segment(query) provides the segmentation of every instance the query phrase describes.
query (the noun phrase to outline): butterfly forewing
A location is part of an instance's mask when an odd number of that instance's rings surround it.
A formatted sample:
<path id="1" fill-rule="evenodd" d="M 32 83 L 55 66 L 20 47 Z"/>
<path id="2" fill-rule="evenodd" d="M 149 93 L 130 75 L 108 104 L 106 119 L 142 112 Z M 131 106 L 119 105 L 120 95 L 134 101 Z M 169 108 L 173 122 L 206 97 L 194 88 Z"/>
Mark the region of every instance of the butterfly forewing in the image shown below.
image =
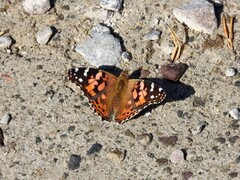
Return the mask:
<path id="1" fill-rule="evenodd" d="M 80 86 L 82 91 L 84 92 L 84 94 L 90 101 L 93 100 L 97 99 L 103 93 L 107 87 L 116 82 L 117 77 L 111 74 L 101 70 L 93 68 L 73 68 L 68 71 L 68 77 L 70 81 L 78 86 Z"/>

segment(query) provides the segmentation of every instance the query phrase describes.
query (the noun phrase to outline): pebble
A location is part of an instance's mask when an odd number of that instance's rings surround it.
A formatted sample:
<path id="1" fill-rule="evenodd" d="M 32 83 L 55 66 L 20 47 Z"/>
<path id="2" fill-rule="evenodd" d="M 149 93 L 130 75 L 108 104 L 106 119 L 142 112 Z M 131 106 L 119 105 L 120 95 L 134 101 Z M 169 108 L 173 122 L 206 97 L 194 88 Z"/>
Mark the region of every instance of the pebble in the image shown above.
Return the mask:
<path id="1" fill-rule="evenodd" d="M 129 62 L 132 58 L 131 54 L 126 51 L 124 51 L 121 56 L 124 62 Z"/>
<path id="2" fill-rule="evenodd" d="M 100 152 L 101 148 L 102 150 L 102 145 L 98 143 L 94 143 L 96 144 L 93 144 L 87 152 L 87 155 L 90 155 Z"/>
<path id="3" fill-rule="evenodd" d="M 217 19 L 215 15 L 214 5 L 206 0 L 193 0 L 193 1 L 173 10 L 174 15 L 180 22 L 185 24 L 190 28 L 194 30 L 202 32 L 208 34 L 213 34 L 215 29 L 217 29 Z"/>
<path id="4" fill-rule="evenodd" d="M 168 159 L 164 158 L 158 158 L 157 160 L 156 158 L 156 162 L 159 166 L 163 167 L 161 166 L 165 166 L 168 165 L 168 161 L 169 163 Z"/>
<path id="5" fill-rule="evenodd" d="M 178 137 L 176 136 L 161 136 L 163 137 L 159 137 L 159 140 L 163 145 L 168 146 L 173 146 L 177 143 Z"/>
<path id="6" fill-rule="evenodd" d="M 26 12 L 30 14 L 43 14 L 51 8 L 50 1 L 51 0 L 24 0 L 23 3 L 23 7 Z"/>
<path id="7" fill-rule="evenodd" d="M 68 164 L 68 169 L 70 170 L 74 170 L 79 168 L 80 167 L 81 157 L 78 155 L 74 154 L 73 153 L 70 157 Z"/>
<path id="8" fill-rule="evenodd" d="M 153 137 L 152 133 L 143 133 L 145 134 L 137 135 L 136 138 L 137 142 L 142 145 L 146 146 L 150 145 L 153 139 Z"/>
<path id="9" fill-rule="evenodd" d="M 122 8 L 123 0 L 100 0 L 100 6 L 105 9 L 114 11 L 118 11 Z"/>
<path id="10" fill-rule="evenodd" d="M 101 32 L 101 28 L 96 28 L 93 30 L 92 37 L 84 43 L 82 44 L 78 44 L 75 49 L 80 54 L 93 65 L 98 67 L 104 65 L 113 66 L 118 65 L 122 57 L 121 58 L 122 50 L 121 45 L 119 39 L 115 38 L 111 33 L 110 35 L 110 30 L 105 30 L 108 28 L 106 27 L 102 27 L 103 32 L 102 30 Z"/>
<path id="11" fill-rule="evenodd" d="M 182 76 L 184 74 L 188 67 L 188 65 L 183 63 L 169 63 L 171 64 L 167 64 L 162 66 L 161 65 L 160 72 L 163 77 L 164 78 L 171 81 L 178 81 Z"/>
<path id="12" fill-rule="evenodd" d="M 230 109 L 229 113 L 232 117 L 233 119 L 238 120 L 240 119 L 240 113 L 239 109 L 235 108 L 231 110 Z"/>
<path id="13" fill-rule="evenodd" d="M 4 138 L 3 131 L 0 127 L 0 147 L 4 146 Z"/>
<path id="14" fill-rule="evenodd" d="M 185 171 L 183 172 L 182 173 L 182 180 L 187 180 L 193 176 L 193 173 L 190 171 Z"/>
<path id="15" fill-rule="evenodd" d="M 198 122 L 197 126 L 190 130 L 193 135 L 196 135 L 201 133 L 206 127 L 207 125 L 208 127 L 208 123 L 205 121 L 202 121 Z"/>
<path id="16" fill-rule="evenodd" d="M 9 48 L 11 46 L 12 42 L 12 38 L 9 36 L 0 36 L 0 48 Z"/>
<path id="17" fill-rule="evenodd" d="M 153 40 L 151 41 L 158 40 L 160 38 L 161 32 L 157 30 L 151 30 L 144 36 L 144 40 Z"/>
<path id="18" fill-rule="evenodd" d="M 237 74 L 237 70 L 235 68 L 231 67 L 229 68 L 225 71 L 225 75 L 228 77 L 231 77 L 236 75 Z"/>
<path id="19" fill-rule="evenodd" d="M 108 159 L 115 163 L 115 164 L 119 164 L 125 159 L 126 155 L 126 151 L 114 150 L 112 151 L 110 151 L 107 155 Z"/>
<path id="20" fill-rule="evenodd" d="M 36 39 L 39 44 L 43 45 L 47 44 L 53 33 L 53 31 L 51 27 L 50 26 L 46 26 L 44 27 L 43 27 L 37 32 Z"/>
<path id="21" fill-rule="evenodd" d="M 8 122 L 10 122 L 12 118 L 11 114 L 6 114 L 1 118 L 0 123 L 2 124 L 6 124 L 6 125 L 10 123 Z"/>
<path id="22" fill-rule="evenodd" d="M 235 160 L 235 162 L 239 164 L 240 162 L 240 154 Z"/>
<path id="23" fill-rule="evenodd" d="M 172 152 L 169 158 L 171 162 L 175 164 L 179 164 L 183 162 L 184 160 L 184 154 L 182 150 L 176 150 Z"/>

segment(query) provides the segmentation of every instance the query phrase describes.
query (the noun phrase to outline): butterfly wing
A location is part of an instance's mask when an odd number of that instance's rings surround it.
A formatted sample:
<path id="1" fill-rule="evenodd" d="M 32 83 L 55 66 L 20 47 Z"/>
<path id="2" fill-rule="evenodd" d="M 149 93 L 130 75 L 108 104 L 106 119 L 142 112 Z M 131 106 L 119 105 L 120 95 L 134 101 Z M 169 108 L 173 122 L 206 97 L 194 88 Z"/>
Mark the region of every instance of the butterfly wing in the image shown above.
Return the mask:
<path id="1" fill-rule="evenodd" d="M 124 121 L 129 119 L 136 115 L 143 109 L 149 105 L 151 104 L 155 104 L 160 103 L 165 99 L 166 95 L 162 88 L 157 85 L 154 83 L 146 80 L 136 79 L 130 79 L 128 83 L 128 88 L 126 92 L 125 101 L 120 104 L 122 104 L 120 107 L 116 116 L 116 121 L 120 123 L 124 122 Z"/>
<path id="2" fill-rule="evenodd" d="M 111 100 L 111 96 L 109 96 L 110 91 L 111 87 L 115 85 L 117 77 L 112 74 L 102 70 L 93 68 L 73 68 L 68 71 L 68 78 L 71 82 L 80 87 L 84 94 L 89 100 L 89 102 L 92 106 L 96 113 L 102 117 L 102 119 L 108 119 L 109 115 L 109 111 Z"/>

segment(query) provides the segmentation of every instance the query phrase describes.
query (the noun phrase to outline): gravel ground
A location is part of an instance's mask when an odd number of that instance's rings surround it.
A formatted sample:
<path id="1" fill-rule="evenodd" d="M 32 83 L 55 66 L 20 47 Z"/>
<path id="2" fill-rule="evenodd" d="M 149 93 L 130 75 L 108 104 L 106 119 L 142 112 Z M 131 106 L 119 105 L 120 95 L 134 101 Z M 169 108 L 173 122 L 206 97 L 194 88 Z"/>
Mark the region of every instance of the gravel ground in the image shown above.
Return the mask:
<path id="1" fill-rule="evenodd" d="M 151 78 L 161 78 L 158 67 L 168 62 L 173 46 L 166 23 L 177 32 L 178 37 L 183 38 L 183 26 L 175 20 L 172 14 L 173 9 L 184 4 L 188 0 L 149 0 L 129 1 L 125 0 L 123 9 L 118 12 L 108 12 L 99 6 L 99 1 L 95 0 L 71 1 L 56 1 L 53 7 L 43 15 L 30 15 L 23 10 L 22 2 L 17 0 L 1 1 L 2 6 L 0 14 L 0 31 L 11 36 L 14 42 L 9 50 L 0 49 L 0 94 L 0 118 L 9 113 L 11 120 L 8 124 L 0 124 L 4 138 L 4 146 L 0 147 L 0 179 L 240 179 L 240 157 L 239 120 L 235 120 L 228 114 L 229 110 L 240 107 L 240 74 L 230 77 L 226 77 L 225 72 L 230 66 L 240 70 L 239 45 L 240 31 L 239 21 L 240 13 L 239 0 L 222 1 L 224 5 L 223 12 L 235 16 L 235 29 L 234 54 L 227 48 L 226 41 L 221 38 L 215 42 L 216 34 L 223 36 L 223 32 L 220 26 L 213 35 L 207 35 L 187 29 L 189 39 L 179 61 L 189 66 L 179 83 L 172 83 L 166 80 L 162 85 L 167 94 L 166 101 L 160 105 L 149 108 L 135 118 L 121 125 L 114 122 L 101 121 L 89 107 L 86 98 L 69 88 L 65 73 L 69 68 L 79 66 L 90 66 L 89 62 L 73 50 L 77 43 L 83 43 L 90 37 L 89 32 L 95 24 L 103 23 L 111 28 L 115 36 L 121 39 L 124 49 L 131 53 L 133 59 L 129 62 L 121 62 L 119 68 L 127 69 L 131 72 L 142 67 L 149 70 Z M 36 40 L 36 33 L 45 25 L 52 26 L 54 35 L 46 45 L 40 45 Z M 144 41 L 144 37 L 152 28 L 161 31 L 161 38 L 156 41 Z M 175 165 L 169 156 L 174 152 L 179 153 L 180 158 Z M 160 18 L 160 23 L 153 28 L 151 23 L 154 18 Z"/>

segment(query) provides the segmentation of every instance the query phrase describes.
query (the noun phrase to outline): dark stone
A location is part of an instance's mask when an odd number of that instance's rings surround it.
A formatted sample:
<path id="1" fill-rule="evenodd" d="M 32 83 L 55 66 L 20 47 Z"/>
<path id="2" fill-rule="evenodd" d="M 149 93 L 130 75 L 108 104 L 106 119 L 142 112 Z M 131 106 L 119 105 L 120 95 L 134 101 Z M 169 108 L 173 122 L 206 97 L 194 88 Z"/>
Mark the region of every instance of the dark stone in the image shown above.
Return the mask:
<path id="1" fill-rule="evenodd" d="M 35 143 L 38 144 L 42 142 L 42 140 L 38 135 L 35 139 Z"/>
<path id="2" fill-rule="evenodd" d="M 61 139 L 65 139 L 69 136 L 66 134 L 61 134 L 60 137 Z"/>
<path id="3" fill-rule="evenodd" d="M 156 158 L 156 162 L 159 166 L 163 167 L 161 166 L 164 166 L 168 165 L 168 159 L 164 158 L 158 158 L 157 160 Z"/>
<path id="4" fill-rule="evenodd" d="M 219 153 L 221 150 L 217 147 L 219 146 L 215 146 L 211 148 L 213 149 L 212 150 L 216 152 L 214 153 Z"/>
<path id="5" fill-rule="evenodd" d="M 240 81 L 236 81 L 232 84 L 234 84 L 234 86 L 240 87 Z"/>
<path id="6" fill-rule="evenodd" d="M 239 136 L 232 136 L 230 137 L 229 137 L 228 141 L 232 144 L 234 144 L 235 143 L 238 138 L 239 140 Z"/>
<path id="7" fill-rule="evenodd" d="M 187 64 L 179 63 L 172 63 L 164 65 L 160 68 L 160 72 L 163 77 L 164 78 L 171 81 L 178 81 L 182 76 L 185 72 L 187 70 L 188 66 Z"/>
<path id="8" fill-rule="evenodd" d="M 230 175 L 229 176 L 232 178 L 234 178 L 238 176 L 238 172 L 232 172 L 228 174 Z"/>
<path id="9" fill-rule="evenodd" d="M 147 156 L 150 158 L 155 158 L 155 155 L 153 153 L 149 152 L 148 151 Z"/>
<path id="10" fill-rule="evenodd" d="M 0 127 L 0 147 L 4 146 L 4 138 L 3 131 Z"/>
<path id="11" fill-rule="evenodd" d="M 182 172 L 182 180 L 187 180 L 194 174 L 190 171 L 186 171 Z"/>
<path id="12" fill-rule="evenodd" d="M 205 101 L 200 97 L 194 97 L 193 104 L 194 107 L 205 107 Z"/>
<path id="13" fill-rule="evenodd" d="M 226 139 L 223 137 L 219 137 L 215 139 L 220 143 L 223 144 L 226 142 Z"/>
<path id="14" fill-rule="evenodd" d="M 74 132 L 75 128 L 75 127 L 76 126 L 72 125 L 68 127 L 68 132 Z"/>
<path id="15" fill-rule="evenodd" d="M 37 70 L 39 70 L 43 69 L 43 66 L 41 65 L 37 65 Z"/>
<path id="16" fill-rule="evenodd" d="M 68 169 L 70 170 L 74 170 L 79 168 L 80 167 L 81 157 L 78 155 L 74 154 L 73 153 L 70 157 L 68 164 Z"/>
<path id="17" fill-rule="evenodd" d="M 159 140 L 163 145 L 168 146 L 174 146 L 176 143 L 178 139 L 178 137 L 176 136 L 167 136 L 169 137 L 165 136 L 161 136 L 163 137 L 159 137 Z"/>
<path id="18" fill-rule="evenodd" d="M 233 120 L 233 122 L 229 125 L 229 129 L 230 128 L 234 130 L 237 130 L 239 127 L 238 120 Z"/>
<path id="19" fill-rule="evenodd" d="M 177 116 L 180 118 L 184 117 L 183 116 L 183 111 L 181 110 L 177 110 Z"/>
<path id="20" fill-rule="evenodd" d="M 235 161 L 236 163 L 240 163 L 240 154 L 236 159 Z"/>
<path id="21" fill-rule="evenodd" d="M 96 144 L 93 144 L 87 152 L 87 155 L 90 155 L 100 152 L 101 148 L 102 150 L 102 145 L 98 143 L 94 143 Z"/>

